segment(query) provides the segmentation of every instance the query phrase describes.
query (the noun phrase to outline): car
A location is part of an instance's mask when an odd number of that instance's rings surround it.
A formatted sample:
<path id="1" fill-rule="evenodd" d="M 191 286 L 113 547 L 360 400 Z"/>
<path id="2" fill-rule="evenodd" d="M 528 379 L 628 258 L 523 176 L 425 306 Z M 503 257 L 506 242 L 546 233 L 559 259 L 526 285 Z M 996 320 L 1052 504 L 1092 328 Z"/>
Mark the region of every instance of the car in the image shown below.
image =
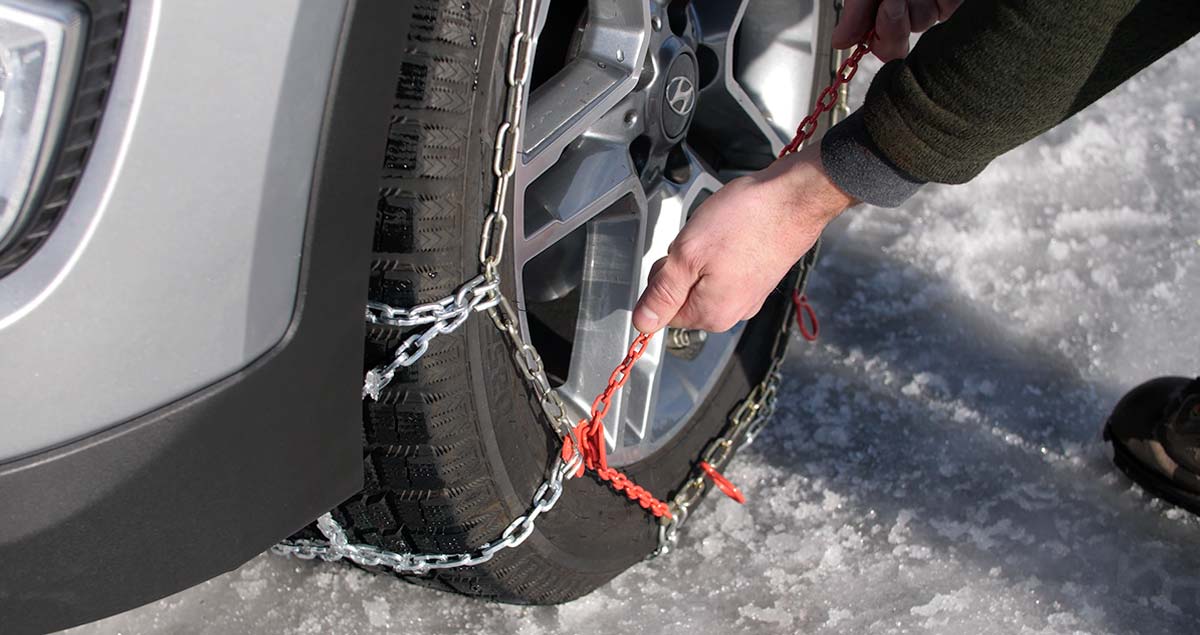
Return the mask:
<path id="1" fill-rule="evenodd" d="M 269 548 L 294 556 L 347 561 L 440 589 L 515 603 L 557 603 L 580 597 L 650 555 L 670 548 L 681 524 L 737 447 L 768 418 L 796 299 L 812 261 L 806 258 L 757 317 L 720 334 L 675 329 L 639 344 L 640 362 L 612 375 L 636 335 L 629 314 L 649 272 L 694 208 L 727 180 L 771 163 L 837 67 L 829 39 L 840 3 L 772 0 L 403 0 L 0 0 L 0 562 L 0 616 L 6 633 L 42 632 L 76 625 L 155 600 L 225 572 Z M 574 422 L 607 412 L 598 432 L 610 472 L 579 479 Z"/>

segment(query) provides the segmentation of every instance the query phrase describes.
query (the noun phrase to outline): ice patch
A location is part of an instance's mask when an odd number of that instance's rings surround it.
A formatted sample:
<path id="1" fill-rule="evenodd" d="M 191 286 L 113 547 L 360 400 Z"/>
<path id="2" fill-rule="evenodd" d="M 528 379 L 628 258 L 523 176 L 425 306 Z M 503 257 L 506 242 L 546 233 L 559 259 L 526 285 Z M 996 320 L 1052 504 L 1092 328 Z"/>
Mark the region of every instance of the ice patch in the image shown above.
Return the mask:
<path id="1" fill-rule="evenodd" d="M 759 608 L 753 605 L 744 606 L 739 609 L 739 614 L 743 616 L 757 621 L 775 625 L 781 627 L 791 626 L 795 618 L 788 610 L 780 608 L 778 603 L 772 607 L 768 608 Z"/>
<path id="2" fill-rule="evenodd" d="M 249 601 L 257 599 L 267 587 L 267 581 L 259 579 L 257 580 L 240 580 L 231 583 L 231 587 L 235 590 L 237 594 L 242 601 Z"/>
<path id="3" fill-rule="evenodd" d="M 961 589 L 952 593 L 935 595 L 928 603 L 910 609 L 911 614 L 925 617 L 929 617 L 948 612 L 961 612 L 967 609 L 970 603 L 971 593 L 968 589 Z"/>
<path id="4" fill-rule="evenodd" d="M 387 599 L 381 598 L 365 599 L 362 602 L 363 609 L 369 624 L 374 627 L 386 627 L 390 625 L 391 617 L 391 609 Z"/>

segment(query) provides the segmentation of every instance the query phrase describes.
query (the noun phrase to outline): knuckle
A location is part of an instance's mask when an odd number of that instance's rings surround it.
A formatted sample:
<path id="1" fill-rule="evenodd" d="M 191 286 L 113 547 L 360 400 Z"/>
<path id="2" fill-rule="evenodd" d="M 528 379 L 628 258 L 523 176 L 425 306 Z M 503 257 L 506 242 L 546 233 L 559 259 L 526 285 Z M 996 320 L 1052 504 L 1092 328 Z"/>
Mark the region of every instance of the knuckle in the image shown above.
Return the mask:
<path id="1" fill-rule="evenodd" d="M 725 188 L 741 189 L 754 184 L 755 180 L 752 176 L 744 175 L 735 178 L 731 180 L 726 184 Z"/>
<path id="2" fill-rule="evenodd" d="M 706 250 L 696 240 L 678 240 L 673 246 L 674 248 L 670 254 L 676 265 L 691 273 L 695 273 L 701 270 L 706 260 Z"/>
<path id="3" fill-rule="evenodd" d="M 912 0 L 910 3 L 910 19 L 913 30 L 918 31 L 924 31 L 934 24 L 938 20 L 939 10 L 935 0 Z"/>

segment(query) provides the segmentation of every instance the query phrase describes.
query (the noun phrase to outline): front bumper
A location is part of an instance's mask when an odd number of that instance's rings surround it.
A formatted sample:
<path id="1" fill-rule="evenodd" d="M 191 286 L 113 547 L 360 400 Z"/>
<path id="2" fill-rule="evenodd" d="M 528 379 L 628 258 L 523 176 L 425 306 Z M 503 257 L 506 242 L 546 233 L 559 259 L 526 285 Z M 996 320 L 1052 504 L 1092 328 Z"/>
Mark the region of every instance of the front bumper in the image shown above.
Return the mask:
<path id="1" fill-rule="evenodd" d="M 378 165 L 382 158 L 390 93 L 404 44 L 394 37 L 396 25 L 408 16 L 402 2 L 349 2 L 343 20 L 308 199 L 295 302 L 281 339 L 247 366 L 176 401 L 76 441 L 0 465 L 0 629 L 5 633 L 48 631 L 86 622 L 160 598 L 236 567 L 361 488 L 360 400 L 364 298 Z"/>

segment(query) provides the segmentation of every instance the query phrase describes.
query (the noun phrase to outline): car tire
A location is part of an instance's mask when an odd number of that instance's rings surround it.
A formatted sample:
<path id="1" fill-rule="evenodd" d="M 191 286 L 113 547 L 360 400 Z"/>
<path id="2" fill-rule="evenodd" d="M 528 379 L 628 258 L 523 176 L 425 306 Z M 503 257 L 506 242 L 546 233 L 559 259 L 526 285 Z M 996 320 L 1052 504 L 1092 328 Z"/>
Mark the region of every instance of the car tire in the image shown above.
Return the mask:
<path id="1" fill-rule="evenodd" d="M 476 315 L 454 332 L 438 336 L 416 364 L 400 369 L 377 401 L 363 400 L 364 488 L 332 512 L 352 541 L 404 553 L 462 553 L 495 539 L 514 518 L 523 514 L 561 447 L 514 365 L 508 343 L 485 315 Z M 408 31 L 396 34 L 410 43 L 398 76 L 385 158 L 381 171 L 369 290 L 369 299 L 395 306 L 408 306 L 441 298 L 478 273 L 480 230 L 496 182 L 491 170 L 494 137 L 506 98 L 504 71 L 514 15 L 512 0 L 417 0 Z M 591 475 L 569 480 L 556 507 L 539 518 L 534 533 L 518 548 L 501 551 L 487 564 L 402 576 L 421 585 L 512 603 L 553 604 L 581 597 L 648 556 L 658 544 L 658 522 L 647 512 Z M 667 499 L 689 474 L 706 444 L 724 429 L 729 412 L 767 372 L 769 351 L 781 320 L 787 317 L 788 298 L 777 292 L 749 325 L 715 388 L 681 432 L 647 458 L 622 470 L 659 498 Z M 371 324 L 367 325 L 365 370 L 389 361 L 398 344 L 414 330 Z M 505 288 L 512 289 L 514 271 L 503 270 Z M 625 353 L 614 349 L 611 361 L 614 366 Z M 311 526 L 300 537 L 320 537 Z"/>

